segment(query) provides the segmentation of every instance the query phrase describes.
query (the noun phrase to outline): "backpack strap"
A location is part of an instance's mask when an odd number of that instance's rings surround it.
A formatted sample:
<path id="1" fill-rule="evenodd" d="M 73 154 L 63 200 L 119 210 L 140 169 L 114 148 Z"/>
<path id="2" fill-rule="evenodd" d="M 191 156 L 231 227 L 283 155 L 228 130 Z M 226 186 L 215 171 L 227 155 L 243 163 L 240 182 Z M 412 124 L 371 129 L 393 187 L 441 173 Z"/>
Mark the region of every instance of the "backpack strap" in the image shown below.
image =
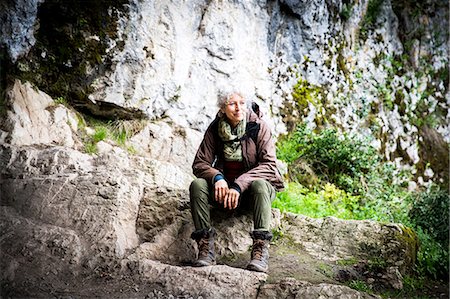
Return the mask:
<path id="1" fill-rule="evenodd" d="M 257 139 L 260 128 L 260 124 L 255 122 L 248 122 L 246 126 L 246 132 L 242 138 L 241 141 L 242 139 L 251 138 L 254 142 L 256 145 L 257 143 Z"/>

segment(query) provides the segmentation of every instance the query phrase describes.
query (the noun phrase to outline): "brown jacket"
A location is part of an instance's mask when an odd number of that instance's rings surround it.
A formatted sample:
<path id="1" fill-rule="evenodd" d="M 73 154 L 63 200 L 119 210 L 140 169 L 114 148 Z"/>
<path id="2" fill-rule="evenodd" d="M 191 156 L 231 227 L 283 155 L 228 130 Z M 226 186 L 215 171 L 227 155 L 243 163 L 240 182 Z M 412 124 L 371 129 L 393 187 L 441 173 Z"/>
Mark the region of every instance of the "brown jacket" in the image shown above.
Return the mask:
<path id="1" fill-rule="evenodd" d="M 247 115 L 247 125 L 246 132 L 241 139 L 242 151 L 245 168 L 245 172 L 234 181 L 240 188 L 243 193 L 255 179 L 264 179 L 271 183 L 277 191 L 282 190 L 284 186 L 280 173 L 277 168 L 276 163 L 276 158 L 275 145 L 271 135 L 270 129 L 266 123 L 261 119 L 262 114 L 258 111 L 258 115 L 250 109 Z M 218 134 L 218 125 L 219 117 L 217 117 L 209 126 L 199 147 L 192 166 L 194 175 L 199 178 L 203 178 L 212 184 L 215 176 L 220 173 L 223 174 L 223 143 Z M 253 130 L 257 130 L 256 145 L 251 135 Z"/>

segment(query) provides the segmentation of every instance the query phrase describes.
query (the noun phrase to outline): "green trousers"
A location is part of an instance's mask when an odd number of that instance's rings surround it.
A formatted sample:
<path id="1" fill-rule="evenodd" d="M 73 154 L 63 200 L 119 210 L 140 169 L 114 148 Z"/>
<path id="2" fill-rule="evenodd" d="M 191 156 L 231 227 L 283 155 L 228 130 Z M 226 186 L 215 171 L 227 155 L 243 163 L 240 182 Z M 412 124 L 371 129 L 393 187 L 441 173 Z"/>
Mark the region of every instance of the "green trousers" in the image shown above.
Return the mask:
<path id="1" fill-rule="evenodd" d="M 253 181 L 249 189 L 240 195 L 238 209 L 251 209 L 253 212 L 254 230 L 266 231 L 270 231 L 271 215 L 271 204 L 275 197 L 276 192 L 273 186 L 268 181 L 261 179 Z M 190 184 L 190 200 L 191 212 L 194 224 L 196 230 L 207 229 L 211 227 L 210 220 L 210 205 L 224 208 L 218 202 L 214 201 L 214 187 L 208 183 L 205 179 L 197 178 Z"/>

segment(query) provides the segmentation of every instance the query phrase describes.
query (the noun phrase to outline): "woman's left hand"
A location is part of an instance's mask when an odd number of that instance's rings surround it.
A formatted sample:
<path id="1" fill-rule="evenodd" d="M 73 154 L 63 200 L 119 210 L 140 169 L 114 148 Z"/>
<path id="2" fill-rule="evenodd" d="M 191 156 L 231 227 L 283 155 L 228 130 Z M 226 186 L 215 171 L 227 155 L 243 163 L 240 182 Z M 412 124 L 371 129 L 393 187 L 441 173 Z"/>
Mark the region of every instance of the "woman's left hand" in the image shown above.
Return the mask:
<path id="1" fill-rule="evenodd" d="M 236 190 L 232 188 L 230 188 L 227 193 L 224 199 L 224 208 L 235 209 L 238 205 L 238 204 L 240 193 Z"/>

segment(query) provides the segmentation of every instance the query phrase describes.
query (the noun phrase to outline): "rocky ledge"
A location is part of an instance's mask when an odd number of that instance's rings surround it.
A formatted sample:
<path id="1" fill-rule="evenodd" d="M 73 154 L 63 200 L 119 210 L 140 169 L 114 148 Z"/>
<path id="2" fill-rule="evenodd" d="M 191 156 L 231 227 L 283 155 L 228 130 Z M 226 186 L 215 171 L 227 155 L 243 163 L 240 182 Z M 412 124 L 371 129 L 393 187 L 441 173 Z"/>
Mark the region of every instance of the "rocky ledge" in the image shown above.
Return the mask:
<path id="1" fill-rule="evenodd" d="M 351 289 L 355 282 L 362 282 L 375 293 L 381 290 L 402 288 L 402 277 L 411 271 L 417 250 L 417 238 L 411 230 L 399 224 L 385 224 L 372 221 L 347 221 L 331 218 L 315 219 L 274 210 L 272 227 L 275 237 L 270 247 L 271 257 L 268 275 L 244 270 L 250 253 L 252 218 L 248 213 L 214 211 L 214 225 L 218 232 L 216 248 L 219 258 L 218 266 L 194 269 L 189 263 L 195 258 L 196 244 L 189 237 L 193 227 L 190 216 L 187 190 L 192 176 L 180 161 L 189 164 L 200 135 L 192 131 L 170 135 L 154 128 L 167 128 L 163 123 L 151 123 L 142 129 L 140 139 L 146 139 L 152 152 L 132 154 L 108 140 L 97 143 L 97 154 L 88 154 L 82 151 L 82 141 L 77 114 L 26 84 L 18 82 L 7 93 L 7 117 L 2 124 L 0 152 L 1 174 L 0 238 L 1 296 L 5 298 L 47 298 L 51 296 L 62 298 L 331 298 L 375 298 L 375 295 Z M 169 154 L 159 157 L 157 148 L 163 148 Z"/>

